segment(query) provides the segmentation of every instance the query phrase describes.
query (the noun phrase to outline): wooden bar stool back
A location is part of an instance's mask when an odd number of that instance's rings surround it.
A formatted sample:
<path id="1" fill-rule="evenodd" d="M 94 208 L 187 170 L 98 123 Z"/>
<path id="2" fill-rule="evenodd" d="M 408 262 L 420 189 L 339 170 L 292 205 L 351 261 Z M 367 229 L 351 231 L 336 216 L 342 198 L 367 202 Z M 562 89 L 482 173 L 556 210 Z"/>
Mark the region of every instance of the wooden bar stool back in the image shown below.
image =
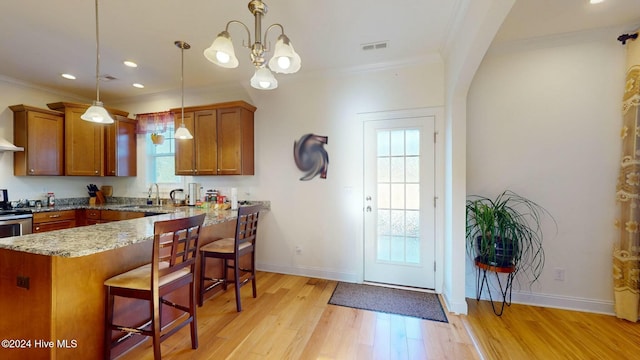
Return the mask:
<path id="1" fill-rule="evenodd" d="M 205 215 L 201 214 L 193 217 L 155 222 L 152 262 L 106 280 L 104 283 L 106 292 L 105 327 L 105 359 L 110 359 L 112 349 L 118 344 L 135 335 L 149 336 L 153 338 L 154 359 L 161 359 L 160 343 L 168 337 L 186 325 L 190 324 L 192 349 L 198 348 L 195 288 L 195 269 L 199 237 Z M 147 300 L 150 307 L 150 319 L 140 324 L 119 325 L 113 323 L 114 311 L 114 300 L 115 296 Z M 168 305 L 185 313 L 174 322 L 164 328 L 161 319 L 162 305 Z M 165 296 L 188 285 L 188 304 L 179 304 L 165 300 Z M 114 331 L 121 333 L 117 338 L 113 339 Z"/>
<path id="2" fill-rule="evenodd" d="M 238 312 L 242 311 L 240 289 L 244 285 L 251 281 L 254 299 L 257 295 L 256 282 L 255 255 L 256 239 L 259 215 L 261 205 L 256 205 L 252 206 L 243 206 L 239 208 L 235 234 L 235 238 L 228 238 L 217 240 L 202 247 L 200 260 L 201 264 L 200 287 L 199 305 L 202 306 L 205 293 L 219 285 L 223 285 L 223 289 L 227 290 L 227 273 L 228 269 L 232 269 L 234 278 L 236 298 L 236 304 Z M 218 279 L 206 276 L 206 258 L 215 258 L 222 259 L 223 263 L 222 267 L 223 271 L 222 278 Z M 241 267 L 240 258 L 246 254 L 250 254 L 250 264 L 248 268 Z M 230 260 L 233 264 L 228 264 Z"/>

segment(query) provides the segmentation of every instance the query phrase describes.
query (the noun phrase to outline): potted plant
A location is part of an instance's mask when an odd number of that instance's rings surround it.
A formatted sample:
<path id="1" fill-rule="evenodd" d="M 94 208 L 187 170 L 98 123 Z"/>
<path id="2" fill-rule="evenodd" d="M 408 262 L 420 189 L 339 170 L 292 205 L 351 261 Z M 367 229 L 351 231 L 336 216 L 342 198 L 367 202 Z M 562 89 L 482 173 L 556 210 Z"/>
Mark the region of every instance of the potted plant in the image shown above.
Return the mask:
<path id="1" fill-rule="evenodd" d="M 163 144 L 165 138 L 163 135 L 156 133 L 152 133 L 150 136 L 153 144 L 155 145 L 159 145 Z"/>
<path id="2" fill-rule="evenodd" d="M 466 228 L 467 250 L 469 254 L 476 261 L 490 266 L 512 268 L 514 273 L 523 271 L 531 278 L 531 282 L 537 281 L 542 272 L 545 261 L 544 250 L 542 246 L 543 236 L 541 221 L 544 216 L 549 216 L 555 225 L 555 221 L 548 211 L 536 203 L 509 190 L 503 192 L 494 199 L 476 195 L 469 196 L 466 203 Z"/>

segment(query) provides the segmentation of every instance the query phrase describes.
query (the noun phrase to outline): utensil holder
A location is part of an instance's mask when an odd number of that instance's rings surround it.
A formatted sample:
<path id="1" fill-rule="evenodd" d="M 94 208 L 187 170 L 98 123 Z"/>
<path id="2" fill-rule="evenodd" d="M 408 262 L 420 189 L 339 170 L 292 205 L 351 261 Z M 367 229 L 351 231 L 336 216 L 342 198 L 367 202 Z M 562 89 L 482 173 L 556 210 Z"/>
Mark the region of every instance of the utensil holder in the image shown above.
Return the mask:
<path id="1" fill-rule="evenodd" d="M 95 203 L 98 205 L 104 204 L 106 201 L 104 196 L 102 192 L 103 191 L 98 190 L 97 192 L 96 190 L 96 198 Z"/>

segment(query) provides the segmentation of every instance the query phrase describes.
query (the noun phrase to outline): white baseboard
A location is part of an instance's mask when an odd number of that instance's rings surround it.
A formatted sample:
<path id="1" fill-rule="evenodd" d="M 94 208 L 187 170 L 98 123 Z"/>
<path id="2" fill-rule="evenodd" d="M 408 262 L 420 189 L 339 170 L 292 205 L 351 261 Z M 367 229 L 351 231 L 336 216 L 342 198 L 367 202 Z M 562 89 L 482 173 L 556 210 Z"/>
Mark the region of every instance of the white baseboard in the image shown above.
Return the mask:
<path id="1" fill-rule="evenodd" d="M 512 294 L 512 303 L 553 308 L 611 315 L 615 315 L 614 310 L 614 305 L 613 301 L 596 300 L 585 298 L 546 294 L 522 292 L 515 290 Z M 481 300 L 489 300 L 488 294 L 484 290 Z M 494 291 L 494 301 L 496 301 L 496 296 L 500 297 L 499 291 Z M 468 299 L 471 301 L 476 299 Z"/>
<path id="2" fill-rule="evenodd" d="M 452 302 L 449 298 L 446 293 L 444 293 L 440 295 L 442 295 L 442 299 L 444 300 L 446 308 L 448 312 L 453 313 L 457 315 L 466 315 L 468 312 L 468 306 L 466 302 L 467 301 L 459 302 Z"/>
<path id="3" fill-rule="evenodd" d="M 338 281 L 355 283 L 359 282 L 359 276 L 354 273 L 348 273 L 336 271 L 329 271 L 324 268 L 298 267 L 294 267 L 274 265 L 270 264 L 256 263 L 256 270 L 292 275 L 303 276 Z"/>

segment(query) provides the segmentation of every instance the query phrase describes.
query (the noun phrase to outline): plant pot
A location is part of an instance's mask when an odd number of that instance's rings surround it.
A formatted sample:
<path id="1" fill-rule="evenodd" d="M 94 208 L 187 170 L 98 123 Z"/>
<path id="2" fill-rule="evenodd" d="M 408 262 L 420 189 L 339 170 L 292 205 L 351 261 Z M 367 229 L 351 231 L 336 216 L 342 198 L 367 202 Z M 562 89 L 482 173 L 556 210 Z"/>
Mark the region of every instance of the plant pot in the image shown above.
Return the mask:
<path id="1" fill-rule="evenodd" d="M 476 239 L 476 249 L 479 261 L 484 264 L 500 267 L 506 267 L 514 265 L 514 259 L 517 252 L 516 244 L 510 239 L 503 239 L 500 237 L 494 237 L 488 244 L 483 242 L 483 237 L 479 235 Z"/>
<path id="2" fill-rule="evenodd" d="M 152 133 L 151 136 L 152 143 L 156 145 L 160 145 L 163 144 L 164 140 L 165 139 L 163 135 Z"/>

